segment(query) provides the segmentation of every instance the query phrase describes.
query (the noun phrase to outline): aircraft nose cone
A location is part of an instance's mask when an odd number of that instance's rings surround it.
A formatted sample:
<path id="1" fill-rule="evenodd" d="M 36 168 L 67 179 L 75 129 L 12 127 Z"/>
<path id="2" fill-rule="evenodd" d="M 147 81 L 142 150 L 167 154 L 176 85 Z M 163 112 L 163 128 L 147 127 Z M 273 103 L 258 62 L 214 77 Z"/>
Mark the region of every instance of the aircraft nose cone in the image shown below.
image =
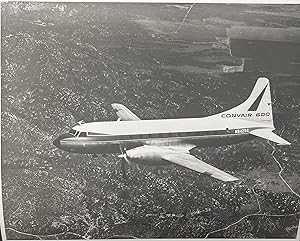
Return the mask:
<path id="1" fill-rule="evenodd" d="M 61 135 L 53 141 L 53 145 L 56 146 L 56 147 L 61 149 L 61 145 L 60 141 L 67 138 L 72 137 L 74 136 L 68 133 L 66 134 Z"/>
<path id="2" fill-rule="evenodd" d="M 60 140 L 61 140 L 60 136 L 53 141 L 53 145 L 57 147 L 58 148 L 60 148 Z"/>

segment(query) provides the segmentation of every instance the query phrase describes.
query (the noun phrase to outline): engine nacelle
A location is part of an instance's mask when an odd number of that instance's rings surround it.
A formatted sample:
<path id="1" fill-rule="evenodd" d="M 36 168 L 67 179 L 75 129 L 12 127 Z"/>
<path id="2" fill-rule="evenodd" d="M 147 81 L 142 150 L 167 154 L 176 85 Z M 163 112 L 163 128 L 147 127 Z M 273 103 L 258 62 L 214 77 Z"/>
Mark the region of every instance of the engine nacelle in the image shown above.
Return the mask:
<path id="1" fill-rule="evenodd" d="M 126 155 L 129 160 L 130 161 L 141 164 L 146 165 L 166 165 L 170 164 L 169 162 L 162 159 L 162 154 L 163 154 L 170 151 L 168 150 L 163 148 L 152 146 L 143 146 L 135 148 L 126 151 Z"/>

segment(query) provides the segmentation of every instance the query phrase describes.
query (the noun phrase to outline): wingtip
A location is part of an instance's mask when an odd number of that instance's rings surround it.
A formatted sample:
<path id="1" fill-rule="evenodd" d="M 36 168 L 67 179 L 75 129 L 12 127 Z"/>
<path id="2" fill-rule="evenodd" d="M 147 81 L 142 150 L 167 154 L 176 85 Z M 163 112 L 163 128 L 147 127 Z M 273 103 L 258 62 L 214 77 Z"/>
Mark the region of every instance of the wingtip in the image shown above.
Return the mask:
<path id="1" fill-rule="evenodd" d="M 216 176 L 212 175 L 212 177 L 216 178 L 225 182 L 232 182 L 239 181 L 239 179 L 231 175 L 227 173 L 225 174 L 228 174 L 225 178 L 225 176 L 222 178 L 217 178 Z"/>
<path id="2" fill-rule="evenodd" d="M 262 76 L 260 77 L 256 80 L 263 81 L 268 81 L 270 80 L 266 77 Z"/>
<path id="3" fill-rule="evenodd" d="M 232 182 L 239 181 L 239 179 L 234 177 L 231 178 L 225 181 L 229 182 Z"/>
<path id="4" fill-rule="evenodd" d="M 281 139 L 283 140 L 279 143 L 277 143 L 277 145 L 282 146 L 288 146 L 292 144 L 286 140 L 282 138 Z"/>
<path id="5" fill-rule="evenodd" d="M 279 143 L 276 145 L 283 146 L 290 146 L 292 144 L 289 142 L 285 142 L 283 143 Z"/>
<path id="6" fill-rule="evenodd" d="M 269 84 L 270 81 L 269 80 L 267 77 L 262 77 L 264 76 L 260 77 L 257 79 L 257 83 L 260 83 L 264 85 Z"/>
<path id="7" fill-rule="evenodd" d="M 119 103 L 112 103 L 111 106 L 114 110 L 115 109 L 123 107 L 125 105 L 123 105 Z"/>

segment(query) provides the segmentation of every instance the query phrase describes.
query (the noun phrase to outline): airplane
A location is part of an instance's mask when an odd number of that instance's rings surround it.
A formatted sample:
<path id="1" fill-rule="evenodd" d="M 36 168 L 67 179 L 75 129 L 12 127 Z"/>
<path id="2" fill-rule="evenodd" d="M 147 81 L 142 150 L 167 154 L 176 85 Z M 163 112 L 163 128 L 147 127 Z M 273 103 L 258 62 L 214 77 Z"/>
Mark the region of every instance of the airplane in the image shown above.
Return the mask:
<path id="1" fill-rule="evenodd" d="M 259 77 L 249 97 L 241 104 L 233 108 L 220 113 L 205 117 L 199 118 L 164 119 L 142 120 L 122 104 L 113 103 L 112 107 L 116 112 L 117 116 L 120 118 L 116 121 L 93 122 L 87 123 L 79 122 L 68 133 L 60 135 L 53 143 L 58 148 L 69 152 L 90 154 L 109 153 L 122 153 L 119 155 L 126 164 L 134 163 L 148 165 L 153 165 L 176 164 L 225 182 L 237 181 L 237 178 L 191 155 L 190 151 L 197 147 L 202 147 L 230 145 L 249 140 L 253 138 L 258 137 L 274 142 L 280 145 L 289 145 L 292 144 L 272 132 L 274 130 L 270 86 L 269 79 L 265 77 Z"/>

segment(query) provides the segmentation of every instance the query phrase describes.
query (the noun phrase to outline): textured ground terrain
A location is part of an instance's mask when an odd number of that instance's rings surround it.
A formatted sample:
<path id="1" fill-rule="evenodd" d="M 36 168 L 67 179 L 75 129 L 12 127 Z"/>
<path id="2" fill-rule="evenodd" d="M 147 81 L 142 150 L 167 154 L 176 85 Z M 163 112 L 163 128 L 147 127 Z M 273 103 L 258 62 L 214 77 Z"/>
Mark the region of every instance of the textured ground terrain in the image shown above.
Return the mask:
<path id="1" fill-rule="evenodd" d="M 51 4 L 11 3 L 2 3 L 1 55 L 2 59 L 2 114 L 2 181 L 5 228 L 8 239 L 51 239 L 106 238 L 115 235 L 128 235 L 140 238 L 191 238 L 214 237 L 259 238 L 295 238 L 300 210 L 299 87 L 300 77 L 288 74 L 249 72 L 223 73 L 223 67 L 241 65 L 241 59 L 231 56 L 226 39 L 226 28 L 234 25 L 265 27 L 300 27 L 298 6 L 211 5 L 195 4 L 185 22 L 178 28 L 190 5 L 146 4 L 94 4 L 68 3 Z M 54 138 L 66 131 L 78 121 L 116 120 L 110 105 L 114 102 L 123 103 L 143 119 L 161 118 L 200 117 L 219 112 L 237 105 L 247 97 L 259 76 L 268 76 L 271 81 L 274 115 L 278 134 L 290 141 L 294 145 L 287 147 L 279 147 L 265 141 L 257 140 L 228 147 L 198 149 L 195 154 L 205 161 L 237 176 L 242 181 L 234 184 L 221 182 L 180 167 L 171 165 L 160 170 L 147 167 L 131 168 L 126 182 L 122 178 L 119 159 L 115 155 L 97 156 L 70 154 L 57 149 L 51 144 Z"/>

